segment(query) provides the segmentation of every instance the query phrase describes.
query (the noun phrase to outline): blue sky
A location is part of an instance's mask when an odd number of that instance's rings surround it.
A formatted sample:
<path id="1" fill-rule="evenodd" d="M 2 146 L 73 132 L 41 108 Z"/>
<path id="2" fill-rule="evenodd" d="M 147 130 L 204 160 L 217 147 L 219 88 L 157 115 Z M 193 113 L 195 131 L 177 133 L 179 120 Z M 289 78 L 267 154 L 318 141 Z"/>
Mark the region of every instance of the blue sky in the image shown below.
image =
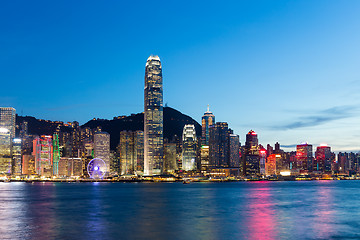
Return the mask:
<path id="1" fill-rule="evenodd" d="M 277 141 L 283 145 L 292 145 L 306 141 L 316 146 L 321 143 L 327 143 L 336 151 L 360 151 L 360 43 L 360 1 L 181 1 L 15 1 L 0 2 L 0 77 L 2 85 L 0 106 L 14 106 L 20 115 L 31 115 L 42 119 L 85 122 L 94 117 L 110 119 L 114 116 L 142 112 L 145 62 L 150 53 L 159 55 L 163 63 L 164 102 L 199 121 L 209 103 L 217 121 L 226 121 L 244 143 L 245 135 L 251 128 L 258 133 L 260 144 L 273 144 Z M 285 150 L 295 150 L 291 147 Z"/>

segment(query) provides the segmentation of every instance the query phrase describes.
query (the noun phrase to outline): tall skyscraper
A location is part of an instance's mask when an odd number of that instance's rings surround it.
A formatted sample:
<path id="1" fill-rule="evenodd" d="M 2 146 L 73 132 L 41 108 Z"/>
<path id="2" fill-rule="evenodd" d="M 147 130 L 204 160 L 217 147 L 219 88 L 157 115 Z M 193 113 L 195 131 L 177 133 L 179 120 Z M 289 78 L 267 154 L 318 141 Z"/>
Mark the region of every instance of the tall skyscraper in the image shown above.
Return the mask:
<path id="1" fill-rule="evenodd" d="M 217 122 L 210 127 L 209 138 L 209 163 L 210 167 L 214 168 L 218 168 L 229 167 L 230 161 L 230 150 L 229 143 L 230 145 L 229 137 L 232 131 L 228 128 L 228 124 L 225 122 Z"/>
<path id="2" fill-rule="evenodd" d="M 252 130 L 250 130 L 246 136 L 245 148 L 244 165 L 244 171 L 245 175 L 252 176 L 259 175 L 260 173 L 260 160 L 259 151 L 258 138 L 257 133 Z"/>
<path id="3" fill-rule="evenodd" d="M 6 128 L 0 127 L 0 174 L 11 174 L 12 166 L 11 147 L 11 131 Z"/>
<path id="4" fill-rule="evenodd" d="M 1 107 L 0 110 L 0 127 L 8 129 L 10 131 L 10 135 L 11 139 L 15 138 L 15 125 L 16 115 L 16 111 L 14 108 L 8 107 Z"/>
<path id="5" fill-rule="evenodd" d="M 193 124 L 186 124 L 183 129 L 182 140 L 182 168 L 185 172 L 186 171 L 196 170 L 196 166 L 197 142 L 195 127 Z"/>
<path id="6" fill-rule="evenodd" d="M 110 134 L 106 132 L 98 132 L 94 134 L 94 157 L 102 159 L 105 162 L 106 166 L 106 173 L 108 174 L 110 171 Z"/>
<path id="7" fill-rule="evenodd" d="M 315 153 L 314 170 L 314 171 L 329 172 L 327 173 L 331 172 L 331 155 L 332 157 L 331 151 L 331 147 L 328 146 L 324 144 L 317 147 L 317 149 Z"/>
<path id="8" fill-rule="evenodd" d="M 33 141 L 33 154 L 35 157 L 35 163 L 36 173 L 41 176 L 47 177 L 51 177 L 53 174 L 52 170 L 53 156 L 52 136 L 48 136 L 44 135 L 43 136 L 35 138 Z"/>
<path id="9" fill-rule="evenodd" d="M 164 156 L 163 141 L 163 93 L 162 70 L 160 59 L 158 56 L 150 56 L 147 60 L 145 71 L 144 105 L 144 175 L 155 175 L 162 174 L 163 170 L 163 160 Z"/>
<path id="10" fill-rule="evenodd" d="M 209 108 L 209 104 L 207 110 L 204 114 L 202 118 L 202 135 L 201 144 L 204 145 L 208 146 L 209 144 L 209 127 L 215 124 L 215 117 L 212 112 L 210 112 Z"/>
<path id="11" fill-rule="evenodd" d="M 13 139 L 12 156 L 13 159 L 12 164 L 12 171 L 13 175 L 15 175 L 20 176 L 22 173 L 22 144 L 21 139 L 17 138 L 15 138 Z"/>
<path id="12" fill-rule="evenodd" d="M 239 135 L 235 134 L 230 134 L 230 167 L 232 167 L 236 168 L 240 167 L 240 142 Z"/>
<path id="13" fill-rule="evenodd" d="M 296 164 L 297 169 L 302 170 L 307 170 L 311 171 L 313 170 L 312 165 L 313 158 L 312 149 L 312 145 L 311 145 L 307 143 L 302 143 L 304 144 L 297 145 L 297 149 L 296 158 L 297 162 Z"/>

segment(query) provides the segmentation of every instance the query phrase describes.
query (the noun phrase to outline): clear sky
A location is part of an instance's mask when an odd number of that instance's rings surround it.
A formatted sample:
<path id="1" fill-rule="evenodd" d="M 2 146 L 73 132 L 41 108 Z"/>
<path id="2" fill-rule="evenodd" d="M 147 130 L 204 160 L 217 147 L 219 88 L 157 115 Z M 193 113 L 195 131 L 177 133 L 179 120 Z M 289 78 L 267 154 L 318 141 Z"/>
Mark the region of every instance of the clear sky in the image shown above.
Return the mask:
<path id="1" fill-rule="evenodd" d="M 143 94 L 145 63 L 150 54 L 160 55 L 163 67 L 164 103 L 200 121 L 208 103 L 217 121 L 226 121 L 244 144 L 245 134 L 251 129 L 256 131 L 262 144 L 279 142 L 287 150 L 295 150 L 294 145 L 306 141 L 316 146 L 321 143 L 327 143 L 336 151 L 356 151 L 360 149 L 360 1 L 305 0 L 297 1 L 119 1 L 13 1 L 0 1 L 0 73 L 1 85 L 0 106 L 15 106 L 19 115 L 29 115 L 44 119 L 85 122 L 94 117 L 110 119 L 115 116 L 143 112 Z"/>

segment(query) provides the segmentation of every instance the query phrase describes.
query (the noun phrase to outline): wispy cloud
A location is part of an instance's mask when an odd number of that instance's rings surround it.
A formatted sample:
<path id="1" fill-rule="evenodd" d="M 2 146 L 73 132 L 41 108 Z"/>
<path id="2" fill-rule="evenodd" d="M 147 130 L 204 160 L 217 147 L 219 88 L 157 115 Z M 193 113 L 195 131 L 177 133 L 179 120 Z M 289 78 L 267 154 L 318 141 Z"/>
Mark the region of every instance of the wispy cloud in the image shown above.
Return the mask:
<path id="1" fill-rule="evenodd" d="M 309 116 L 301 117 L 295 121 L 285 124 L 281 125 L 277 125 L 271 126 L 272 129 L 277 130 L 287 130 L 300 128 L 307 127 L 317 126 L 322 124 L 336 120 L 347 118 L 351 117 L 353 115 L 353 111 L 357 109 L 357 107 L 355 106 L 339 106 L 331 108 L 320 111 L 317 113 Z"/>

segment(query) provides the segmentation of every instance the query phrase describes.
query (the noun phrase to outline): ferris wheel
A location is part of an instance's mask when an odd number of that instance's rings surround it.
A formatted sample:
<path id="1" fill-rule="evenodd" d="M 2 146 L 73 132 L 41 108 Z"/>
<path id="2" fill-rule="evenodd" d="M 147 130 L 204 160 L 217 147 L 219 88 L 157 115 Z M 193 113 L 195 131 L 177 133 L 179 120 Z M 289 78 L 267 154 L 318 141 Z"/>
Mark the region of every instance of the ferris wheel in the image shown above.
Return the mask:
<path id="1" fill-rule="evenodd" d="M 87 167 L 87 171 L 90 177 L 90 178 L 95 179 L 101 179 L 105 176 L 106 168 L 106 164 L 102 159 L 98 158 L 93 158 L 89 163 Z"/>

